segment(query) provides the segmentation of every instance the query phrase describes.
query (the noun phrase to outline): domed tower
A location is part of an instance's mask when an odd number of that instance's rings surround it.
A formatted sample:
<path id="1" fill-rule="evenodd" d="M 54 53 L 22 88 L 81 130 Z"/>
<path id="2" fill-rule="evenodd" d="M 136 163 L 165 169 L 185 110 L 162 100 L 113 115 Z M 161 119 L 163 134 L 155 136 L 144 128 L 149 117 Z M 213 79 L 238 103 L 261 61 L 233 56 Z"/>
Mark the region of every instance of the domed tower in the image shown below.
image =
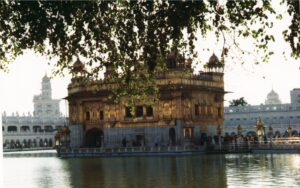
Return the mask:
<path id="1" fill-rule="evenodd" d="M 204 65 L 204 67 L 206 70 L 206 72 L 223 72 L 224 68 L 224 63 L 221 61 L 219 59 L 215 54 L 214 52 L 211 57 L 210 57 L 208 62 Z"/>
<path id="2" fill-rule="evenodd" d="M 85 75 L 85 73 L 86 73 L 84 64 L 81 62 L 79 58 L 77 58 L 77 59 L 73 65 L 72 71 L 75 77 L 81 77 Z"/>
<path id="3" fill-rule="evenodd" d="M 281 99 L 280 101 L 279 96 L 273 89 L 268 93 L 267 98 L 265 101 L 265 104 L 268 105 L 281 104 Z"/>
<path id="4" fill-rule="evenodd" d="M 166 65 L 167 69 L 172 70 L 172 69 L 179 70 L 184 70 L 182 69 L 188 70 L 192 70 L 192 59 L 190 58 L 186 58 L 184 54 L 180 54 L 177 49 L 174 49 L 174 50 L 170 52 L 166 59 Z"/>
<path id="5" fill-rule="evenodd" d="M 49 78 L 46 73 L 45 75 L 42 79 L 42 83 L 41 94 L 39 95 L 35 95 L 33 99 L 34 106 L 34 110 L 33 115 L 37 117 L 43 117 L 41 118 L 48 117 L 59 117 L 60 115 L 59 104 L 60 100 L 54 99 L 52 99 L 52 92 L 50 78 Z"/>

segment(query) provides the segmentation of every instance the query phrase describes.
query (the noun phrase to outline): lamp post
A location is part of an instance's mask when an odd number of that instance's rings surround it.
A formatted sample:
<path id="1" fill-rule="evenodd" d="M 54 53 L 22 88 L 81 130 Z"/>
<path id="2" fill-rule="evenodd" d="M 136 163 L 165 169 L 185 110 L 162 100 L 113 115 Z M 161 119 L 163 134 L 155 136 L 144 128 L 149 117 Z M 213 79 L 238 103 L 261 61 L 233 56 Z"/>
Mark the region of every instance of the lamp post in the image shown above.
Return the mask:
<path id="1" fill-rule="evenodd" d="M 261 144 L 263 136 L 265 135 L 264 130 L 263 122 L 262 121 L 260 117 L 257 121 L 256 126 L 256 133 L 258 137 L 259 144 Z"/>
<path id="2" fill-rule="evenodd" d="M 293 129 L 289 126 L 287 130 L 288 136 L 291 137 L 292 130 Z"/>
<path id="3" fill-rule="evenodd" d="M 242 134 L 242 128 L 240 124 L 237 126 L 237 132 L 239 138 Z"/>

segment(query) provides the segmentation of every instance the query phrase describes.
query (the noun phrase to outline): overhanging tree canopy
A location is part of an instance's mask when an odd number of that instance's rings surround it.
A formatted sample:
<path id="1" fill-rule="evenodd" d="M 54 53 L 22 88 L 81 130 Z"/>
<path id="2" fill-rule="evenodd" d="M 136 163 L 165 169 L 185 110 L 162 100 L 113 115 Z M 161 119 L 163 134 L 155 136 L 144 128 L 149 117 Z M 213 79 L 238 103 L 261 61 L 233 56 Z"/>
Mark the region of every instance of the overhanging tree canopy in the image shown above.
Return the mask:
<path id="1" fill-rule="evenodd" d="M 131 86 L 123 91 L 125 95 L 134 88 L 137 80 L 145 85 L 144 91 L 150 91 L 148 86 L 155 70 L 162 67 L 168 53 L 175 49 L 189 58 L 196 57 L 195 42 L 197 38 L 205 37 L 208 32 L 214 32 L 217 37 L 224 37 L 224 32 L 235 32 L 237 37 L 244 37 L 255 38 L 256 46 L 266 52 L 266 57 L 272 53 L 267 52 L 268 43 L 274 40 L 273 36 L 265 32 L 265 29 L 273 27 L 272 21 L 268 20 L 268 15 L 275 14 L 271 4 L 271 0 L 243 0 L 233 1 L 229 0 L 221 6 L 217 0 L 181 1 L 79 1 L 0 1 L 0 69 L 4 68 L 7 63 L 27 49 L 32 49 L 49 57 L 58 57 L 56 73 L 60 73 L 64 70 L 68 70 L 71 74 L 75 74 L 73 64 L 79 57 L 84 64 L 86 71 L 85 76 L 96 79 L 104 66 L 109 67 L 115 73 L 111 78 L 124 85 Z M 288 12 L 294 18 L 284 34 L 292 49 L 292 54 L 295 58 L 300 56 L 300 36 L 299 1 L 293 0 L 282 0 L 288 7 Z M 229 49 L 224 45 L 222 55 L 225 59 Z"/>

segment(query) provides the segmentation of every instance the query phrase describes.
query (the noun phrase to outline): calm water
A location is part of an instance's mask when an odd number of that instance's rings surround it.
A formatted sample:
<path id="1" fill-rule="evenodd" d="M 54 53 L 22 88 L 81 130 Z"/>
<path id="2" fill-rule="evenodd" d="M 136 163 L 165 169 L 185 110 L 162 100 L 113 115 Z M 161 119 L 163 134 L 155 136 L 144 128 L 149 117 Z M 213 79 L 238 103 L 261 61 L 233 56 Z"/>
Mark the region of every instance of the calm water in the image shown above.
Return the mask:
<path id="1" fill-rule="evenodd" d="M 300 187 L 300 154 L 273 155 L 269 154 L 252 155 L 244 154 L 236 154 L 232 155 L 209 155 L 178 157 L 136 157 L 118 158 L 60 159 L 54 156 L 43 156 L 33 155 L 5 157 L 3 161 L 4 183 L 4 188 L 59 188 L 76 187 L 80 188 L 113 187 L 144 188 L 189 187 L 202 187 L 206 188 L 227 187 Z"/>

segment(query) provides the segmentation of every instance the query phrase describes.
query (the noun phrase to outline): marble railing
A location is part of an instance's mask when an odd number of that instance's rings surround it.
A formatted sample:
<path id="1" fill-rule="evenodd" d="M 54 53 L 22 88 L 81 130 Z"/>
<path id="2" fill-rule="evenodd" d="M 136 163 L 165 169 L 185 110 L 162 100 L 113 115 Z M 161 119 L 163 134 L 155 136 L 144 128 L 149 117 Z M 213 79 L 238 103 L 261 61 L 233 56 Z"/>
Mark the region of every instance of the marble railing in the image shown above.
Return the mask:
<path id="1" fill-rule="evenodd" d="M 54 132 L 2 132 L 3 136 L 30 136 L 32 135 L 37 136 L 42 135 L 40 136 L 47 135 L 53 135 L 56 133 Z"/>

